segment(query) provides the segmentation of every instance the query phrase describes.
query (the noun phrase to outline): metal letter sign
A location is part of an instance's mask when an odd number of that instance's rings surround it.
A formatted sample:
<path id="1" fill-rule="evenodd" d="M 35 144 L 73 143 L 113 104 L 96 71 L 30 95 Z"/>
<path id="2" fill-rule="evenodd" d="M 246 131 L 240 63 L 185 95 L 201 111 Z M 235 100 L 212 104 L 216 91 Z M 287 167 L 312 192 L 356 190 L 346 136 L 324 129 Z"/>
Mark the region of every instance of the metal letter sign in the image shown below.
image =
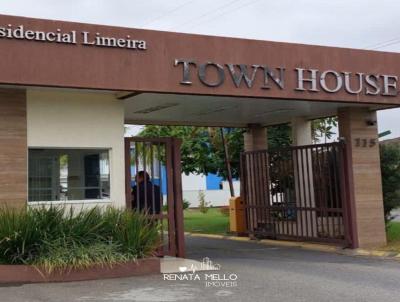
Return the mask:
<path id="1" fill-rule="evenodd" d="M 196 69 L 198 65 L 197 75 L 199 82 L 208 87 L 219 87 L 224 85 L 226 81 L 225 73 L 231 74 L 231 79 L 234 86 L 239 89 L 245 88 L 254 90 L 259 80 L 259 89 L 269 89 L 273 88 L 282 90 L 287 88 L 285 85 L 285 67 L 280 66 L 272 68 L 266 65 L 258 64 L 247 65 L 245 64 L 222 64 L 210 61 L 198 64 L 194 59 L 175 59 L 174 64 L 175 67 L 182 65 L 182 76 L 180 84 L 185 85 L 192 85 L 191 72 L 191 68 Z M 361 95 L 362 94 L 373 96 L 380 95 L 394 97 L 398 96 L 398 76 L 381 74 L 369 74 L 358 72 L 337 71 L 330 69 L 323 71 L 316 69 L 299 67 L 294 69 L 296 80 L 296 86 L 291 89 L 301 92 L 316 92 L 337 93 L 341 91 L 351 94 Z M 214 72 L 214 78 L 210 80 L 209 75 Z M 274 84 L 272 88 L 269 84 L 269 79 Z"/>

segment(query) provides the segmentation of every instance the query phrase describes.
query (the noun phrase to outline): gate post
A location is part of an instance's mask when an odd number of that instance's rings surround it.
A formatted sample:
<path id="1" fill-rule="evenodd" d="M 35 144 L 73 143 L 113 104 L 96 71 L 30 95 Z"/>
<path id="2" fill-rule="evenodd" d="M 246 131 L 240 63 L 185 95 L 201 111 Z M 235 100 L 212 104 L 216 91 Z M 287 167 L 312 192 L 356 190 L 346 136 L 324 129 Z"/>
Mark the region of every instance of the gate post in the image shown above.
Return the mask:
<path id="1" fill-rule="evenodd" d="M 183 196 L 182 198 L 181 162 L 180 149 L 182 141 L 176 138 L 172 138 L 173 166 L 173 173 L 174 177 L 173 182 L 174 190 L 174 201 L 175 208 L 174 212 L 175 216 L 175 229 L 177 252 L 177 257 L 185 258 L 184 228 L 183 213 Z"/>
<path id="2" fill-rule="evenodd" d="M 124 138 L 125 153 L 125 203 L 126 209 L 130 209 L 132 205 L 132 195 L 131 181 L 132 177 L 131 172 L 131 140 L 128 138 Z"/>
<path id="3" fill-rule="evenodd" d="M 338 114 L 339 118 L 339 134 L 346 142 L 347 173 L 348 177 L 349 197 L 350 223 L 353 247 L 374 247 L 381 246 L 386 244 L 386 238 L 383 205 L 380 160 L 378 136 L 376 111 L 371 111 L 367 108 L 344 108 L 339 110 Z"/>
<path id="4" fill-rule="evenodd" d="M 269 215 L 265 214 L 260 206 L 269 204 L 268 171 L 267 172 L 268 162 L 268 157 L 260 159 L 258 156 L 252 156 L 243 161 L 244 165 L 242 165 L 242 176 L 246 177 L 246 179 L 241 179 L 241 194 L 245 205 L 246 213 L 246 220 L 247 230 L 250 235 L 254 235 L 254 233 L 260 224 L 265 224 L 269 222 Z M 252 151 L 267 150 L 267 128 L 260 125 L 253 125 L 248 125 L 247 131 L 244 134 L 244 151 Z M 247 192 L 245 196 L 243 196 L 243 192 Z M 259 173 L 256 171 L 262 171 Z"/>

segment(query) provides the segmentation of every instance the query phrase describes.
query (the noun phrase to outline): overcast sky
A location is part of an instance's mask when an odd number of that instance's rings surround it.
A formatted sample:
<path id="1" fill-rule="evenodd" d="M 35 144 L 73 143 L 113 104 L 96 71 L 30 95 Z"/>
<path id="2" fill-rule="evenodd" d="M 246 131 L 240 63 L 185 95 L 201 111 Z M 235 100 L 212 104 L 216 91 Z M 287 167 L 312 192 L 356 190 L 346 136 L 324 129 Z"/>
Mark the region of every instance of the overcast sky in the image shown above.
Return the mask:
<path id="1" fill-rule="evenodd" d="M 182 32 L 247 38 L 357 48 L 362 48 L 400 52 L 400 0 L 382 0 L 378 1 L 362 0 L 209 0 L 60 0 L 44 0 L 26 1 L 18 0 L 6 1 L 2 0 L 0 7 L 0 13 L 32 17 L 142 28 Z M 379 131 L 392 130 L 392 135 L 387 138 L 400 136 L 400 108 L 378 112 Z"/>

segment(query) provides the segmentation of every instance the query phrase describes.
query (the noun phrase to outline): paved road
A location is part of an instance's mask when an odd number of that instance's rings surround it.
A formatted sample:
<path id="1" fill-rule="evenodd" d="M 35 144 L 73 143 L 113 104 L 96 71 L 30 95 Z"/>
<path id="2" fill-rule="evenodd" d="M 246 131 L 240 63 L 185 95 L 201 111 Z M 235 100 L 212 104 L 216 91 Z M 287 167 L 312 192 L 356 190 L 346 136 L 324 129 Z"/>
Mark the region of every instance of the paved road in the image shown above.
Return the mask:
<path id="1" fill-rule="evenodd" d="M 223 267 L 218 273 L 221 278 L 235 273 L 238 277 L 237 286 L 224 288 L 218 287 L 206 287 L 204 280 L 188 281 L 164 281 L 160 275 L 122 279 L 52 284 L 36 284 L 4 287 L 0 287 L 0 302 L 18 301 L 31 302 L 57 301 L 64 302 L 139 301 L 266 301 L 271 302 L 300 301 L 315 302 L 371 301 L 375 302 L 400 301 L 400 262 L 355 257 L 302 250 L 297 248 L 273 247 L 253 243 L 199 238 L 187 238 L 188 257 L 200 260 L 206 256 Z M 205 276 L 203 272 L 198 272 L 203 280 Z"/>

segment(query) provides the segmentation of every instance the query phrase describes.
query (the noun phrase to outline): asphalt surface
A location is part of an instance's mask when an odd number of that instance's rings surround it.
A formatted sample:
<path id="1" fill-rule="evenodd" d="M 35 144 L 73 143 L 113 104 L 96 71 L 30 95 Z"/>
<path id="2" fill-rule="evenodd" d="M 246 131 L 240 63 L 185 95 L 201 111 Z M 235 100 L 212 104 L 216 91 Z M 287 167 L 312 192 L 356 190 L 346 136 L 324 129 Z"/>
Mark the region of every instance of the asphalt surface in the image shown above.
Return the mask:
<path id="1" fill-rule="evenodd" d="M 356 257 L 284 247 L 273 247 L 250 242 L 197 238 L 187 238 L 188 258 L 200 260 L 204 257 L 209 257 L 213 263 L 221 265 L 221 270 L 212 272 L 196 272 L 202 280 L 163 280 L 163 275 L 158 275 L 107 280 L 49 284 L 32 284 L 7 286 L 0 287 L 0 302 L 18 301 L 31 302 L 57 301 L 64 302 L 131 301 L 264 301 L 272 302 L 299 301 L 315 302 L 356 301 L 371 301 L 375 302 L 400 301 L 400 261 Z M 208 278 L 221 279 L 210 284 L 205 282 L 206 273 Z"/>

